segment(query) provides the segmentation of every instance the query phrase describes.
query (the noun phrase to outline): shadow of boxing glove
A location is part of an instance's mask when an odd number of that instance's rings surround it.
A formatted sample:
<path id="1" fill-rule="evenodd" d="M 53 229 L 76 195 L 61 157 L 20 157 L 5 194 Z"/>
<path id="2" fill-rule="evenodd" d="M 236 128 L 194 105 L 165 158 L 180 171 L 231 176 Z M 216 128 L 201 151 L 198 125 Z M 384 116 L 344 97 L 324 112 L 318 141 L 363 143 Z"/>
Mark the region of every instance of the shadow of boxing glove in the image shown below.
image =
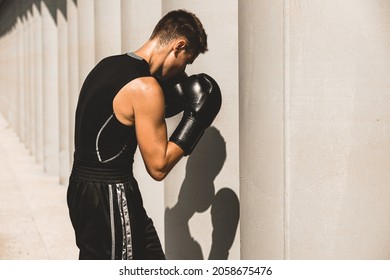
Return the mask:
<path id="1" fill-rule="evenodd" d="M 163 91 L 165 100 L 165 118 L 169 118 L 178 114 L 184 110 L 184 94 L 182 90 L 182 84 L 189 76 L 184 72 L 172 78 L 165 81 L 158 80 L 159 83 Z"/>
<path id="2" fill-rule="evenodd" d="M 175 143 L 184 150 L 185 155 L 190 155 L 206 129 L 210 126 L 220 110 L 222 100 L 220 88 L 219 87 L 215 80 L 206 74 L 191 75 L 182 85 L 182 89 L 184 94 L 185 104 L 183 117 L 177 127 L 172 134 L 169 140 Z"/>

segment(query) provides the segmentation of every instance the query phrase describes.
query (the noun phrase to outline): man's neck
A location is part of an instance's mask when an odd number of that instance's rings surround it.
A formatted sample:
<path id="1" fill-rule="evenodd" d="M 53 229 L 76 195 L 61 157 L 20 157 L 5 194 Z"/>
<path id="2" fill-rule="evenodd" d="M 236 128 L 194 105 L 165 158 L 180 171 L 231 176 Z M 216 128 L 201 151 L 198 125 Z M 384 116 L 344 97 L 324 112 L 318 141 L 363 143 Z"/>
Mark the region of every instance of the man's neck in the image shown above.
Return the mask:
<path id="1" fill-rule="evenodd" d="M 159 48 L 157 40 L 149 40 L 140 48 L 136 51 L 134 53 L 139 56 L 143 58 L 147 63 L 148 61 L 150 71 L 152 75 L 159 71 L 163 64 L 165 59 L 168 54 L 168 49 L 166 48 Z"/>

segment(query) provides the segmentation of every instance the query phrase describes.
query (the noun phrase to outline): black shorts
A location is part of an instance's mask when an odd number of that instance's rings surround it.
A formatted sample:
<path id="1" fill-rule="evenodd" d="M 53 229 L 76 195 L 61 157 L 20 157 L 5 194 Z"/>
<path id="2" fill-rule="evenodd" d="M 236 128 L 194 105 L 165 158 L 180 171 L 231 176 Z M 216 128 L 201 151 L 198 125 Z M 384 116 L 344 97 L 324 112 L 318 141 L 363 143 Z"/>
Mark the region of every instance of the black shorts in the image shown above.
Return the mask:
<path id="1" fill-rule="evenodd" d="M 71 220 L 76 236 L 76 243 L 80 251 L 78 259 L 165 259 L 161 244 L 152 221 L 147 215 L 137 183 L 131 173 L 114 170 L 74 165 L 70 177 L 67 195 L 67 201 Z"/>

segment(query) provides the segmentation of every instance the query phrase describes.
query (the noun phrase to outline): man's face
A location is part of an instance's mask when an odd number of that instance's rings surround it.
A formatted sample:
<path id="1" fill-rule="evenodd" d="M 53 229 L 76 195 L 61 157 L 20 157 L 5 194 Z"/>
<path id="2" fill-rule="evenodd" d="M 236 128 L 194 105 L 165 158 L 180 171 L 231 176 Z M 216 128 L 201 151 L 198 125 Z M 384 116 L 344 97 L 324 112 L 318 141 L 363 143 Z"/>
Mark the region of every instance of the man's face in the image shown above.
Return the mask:
<path id="1" fill-rule="evenodd" d="M 185 71 L 187 65 L 192 63 L 195 59 L 193 55 L 185 50 L 186 49 L 182 49 L 180 50 L 172 51 L 168 56 L 165 61 L 162 68 L 162 73 L 161 73 L 163 80 L 171 78 L 176 75 Z"/>

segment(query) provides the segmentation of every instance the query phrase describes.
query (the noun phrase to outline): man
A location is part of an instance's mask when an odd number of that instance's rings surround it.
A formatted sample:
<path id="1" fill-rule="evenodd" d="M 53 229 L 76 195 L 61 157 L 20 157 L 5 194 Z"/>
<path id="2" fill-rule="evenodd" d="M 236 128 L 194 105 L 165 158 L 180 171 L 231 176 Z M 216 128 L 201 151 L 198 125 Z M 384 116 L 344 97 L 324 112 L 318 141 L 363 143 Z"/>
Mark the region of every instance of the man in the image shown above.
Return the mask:
<path id="1" fill-rule="evenodd" d="M 211 125 L 221 106 L 221 94 L 215 81 L 206 74 L 194 75 L 188 78 L 184 72 L 186 65 L 192 63 L 199 54 L 207 51 L 207 36 L 199 19 L 192 13 L 178 9 L 167 14 L 157 24 L 149 40 L 139 49 L 133 53 L 111 56 L 100 61 L 88 75 L 81 89 L 76 112 L 74 161 L 69 183 L 67 198 L 70 215 L 76 236 L 76 243 L 80 250 L 79 259 L 165 259 L 158 236 L 151 220 L 146 214 L 137 183 L 132 174 L 132 165 L 135 151 L 138 144 L 147 171 L 156 180 L 163 180 L 170 171 L 183 156 L 191 153 L 206 128 Z M 177 113 L 184 109 L 183 117 L 168 142 L 165 116 L 169 112 Z M 181 82 L 174 86 L 169 82 L 179 77 Z M 163 91 L 159 82 L 165 85 Z"/>

